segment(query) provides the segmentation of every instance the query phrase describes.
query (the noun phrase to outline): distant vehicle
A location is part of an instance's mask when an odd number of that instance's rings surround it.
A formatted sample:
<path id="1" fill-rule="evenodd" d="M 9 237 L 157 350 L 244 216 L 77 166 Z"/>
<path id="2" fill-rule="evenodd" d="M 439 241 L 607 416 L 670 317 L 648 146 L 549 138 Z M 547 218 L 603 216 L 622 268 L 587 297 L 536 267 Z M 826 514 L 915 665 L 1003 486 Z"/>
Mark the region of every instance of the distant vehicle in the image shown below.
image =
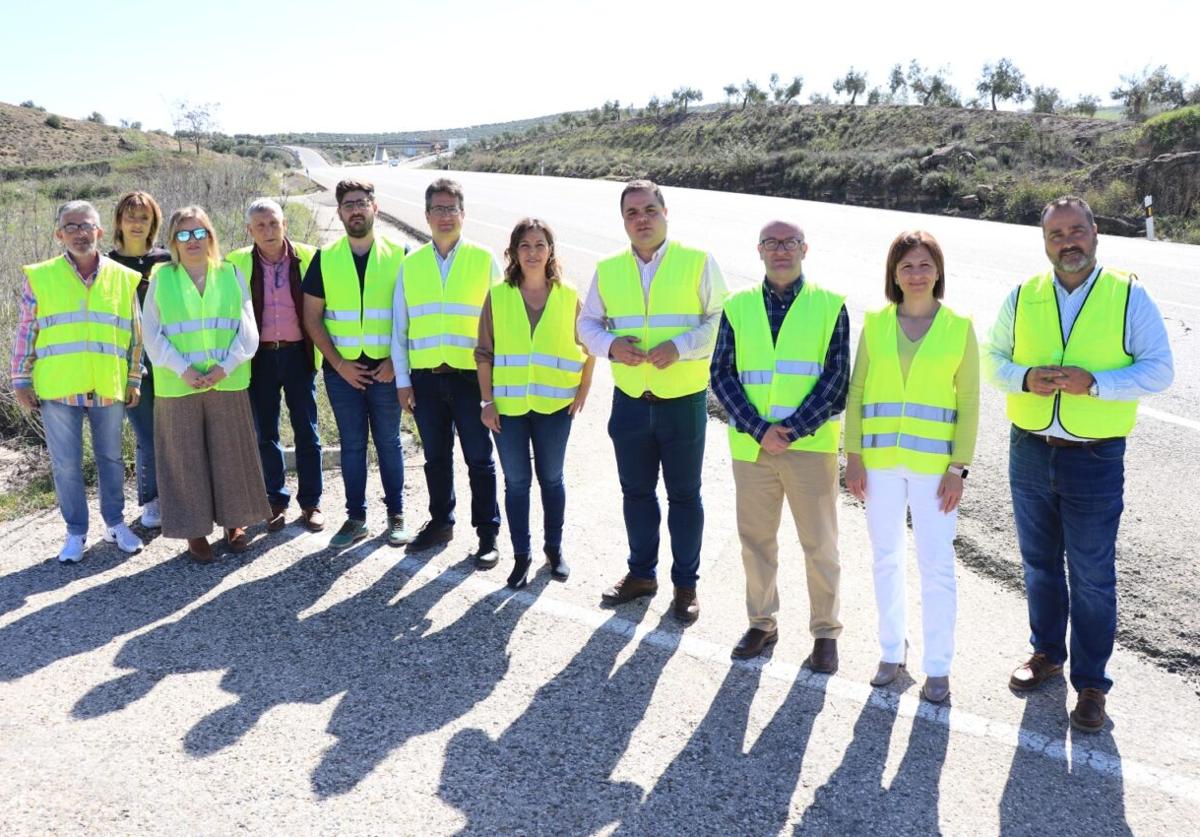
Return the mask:
<path id="1" fill-rule="evenodd" d="M 388 164 L 392 167 L 397 167 L 399 164 L 399 159 L 391 159 Z"/>

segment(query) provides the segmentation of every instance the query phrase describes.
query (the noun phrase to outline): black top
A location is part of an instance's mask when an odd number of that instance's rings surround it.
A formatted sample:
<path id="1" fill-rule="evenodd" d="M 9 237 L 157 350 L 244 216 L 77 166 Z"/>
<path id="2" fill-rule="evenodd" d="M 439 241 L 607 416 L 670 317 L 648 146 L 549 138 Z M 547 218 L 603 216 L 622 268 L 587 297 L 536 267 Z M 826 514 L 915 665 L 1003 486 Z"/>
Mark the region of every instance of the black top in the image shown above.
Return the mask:
<path id="1" fill-rule="evenodd" d="M 159 247 L 152 247 L 149 252 L 141 256 L 131 256 L 120 254 L 115 248 L 108 253 L 108 257 L 122 265 L 139 273 L 143 277 L 138 289 L 139 300 L 144 304 L 145 295 L 148 289 L 148 280 L 154 265 L 171 261 L 171 255 L 166 249 Z"/>
<path id="2" fill-rule="evenodd" d="M 302 285 L 302 293 L 323 299 L 326 297 L 321 266 L 321 251 L 317 250 L 313 257 L 303 278 Z M 360 296 L 365 288 L 365 280 L 370 252 L 370 250 L 361 255 L 351 252 L 360 285 Z M 363 354 L 356 358 L 352 359 L 372 370 L 381 364 L 381 360 L 368 357 Z M 332 371 L 333 367 L 327 359 L 323 359 L 323 368 Z"/>

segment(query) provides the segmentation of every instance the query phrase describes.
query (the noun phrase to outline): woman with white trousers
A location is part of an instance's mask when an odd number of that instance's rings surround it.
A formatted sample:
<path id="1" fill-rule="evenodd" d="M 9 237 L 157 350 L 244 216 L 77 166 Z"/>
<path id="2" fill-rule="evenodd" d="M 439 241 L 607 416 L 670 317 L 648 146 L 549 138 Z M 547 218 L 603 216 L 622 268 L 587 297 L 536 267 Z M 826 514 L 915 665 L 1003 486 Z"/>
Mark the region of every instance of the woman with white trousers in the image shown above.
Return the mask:
<path id="1" fill-rule="evenodd" d="M 874 558 L 873 571 L 879 619 L 881 658 L 872 686 L 890 684 L 906 664 L 906 509 L 911 513 L 921 584 L 924 683 L 921 695 L 938 704 L 949 696 L 949 674 L 953 656 L 956 597 L 954 540 L 958 507 L 976 439 L 979 403 L 979 368 L 978 347 L 971 322 L 944 305 L 945 274 L 943 254 L 936 240 L 924 230 L 898 234 L 888 249 L 884 292 L 891 304 L 866 316 L 851 377 L 845 420 L 846 488 L 864 502 Z"/>

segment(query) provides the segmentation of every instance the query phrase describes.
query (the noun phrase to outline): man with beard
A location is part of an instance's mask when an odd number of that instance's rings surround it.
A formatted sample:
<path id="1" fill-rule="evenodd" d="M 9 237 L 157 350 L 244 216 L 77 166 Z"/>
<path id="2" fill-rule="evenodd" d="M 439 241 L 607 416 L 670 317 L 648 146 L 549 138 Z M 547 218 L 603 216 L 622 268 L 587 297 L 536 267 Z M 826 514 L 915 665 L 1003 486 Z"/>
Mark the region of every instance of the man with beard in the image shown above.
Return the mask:
<path id="1" fill-rule="evenodd" d="M 1104 669 L 1113 649 L 1116 621 L 1115 543 L 1123 502 L 1125 438 L 1135 425 L 1138 397 L 1163 391 L 1173 380 L 1172 356 L 1161 314 L 1135 274 L 1097 265 L 1097 229 L 1091 209 L 1083 199 L 1069 195 L 1046 204 L 1041 216 L 1044 245 L 1053 270 L 1034 277 L 1012 291 L 991 330 L 985 354 L 989 377 L 1007 396 L 1007 415 L 1011 421 L 1009 473 L 1014 515 L 1023 562 L 1033 655 L 1011 674 L 1010 688 L 1028 691 L 1060 673 L 1069 656 L 1071 684 L 1079 696 L 1069 719 L 1075 728 L 1094 733 L 1106 724 L 1105 697 L 1112 684 Z M 1072 630 L 1069 647 L 1066 638 L 1068 621 Z"/>
<path id="2" fill-rule="evenodd" d="M 135 292 L 141 276 L 100 253 L 97 245 L 104 234 L 96 208 L 88 202 L 76 200 L 64 204 L 58 209 L 54 235 L 64 251 L 60 256 L 24 267 L 25 278 L 12 353 L 11 378 L 15 398 L 22 411 L 40 411 L 60 511 L 67 525 L 67 537 L 57 559 L 64 564 L 82 561 L 89 525 L 83 466 L 83 422 L 89 422 L 99 487 L 101 513 L 105 524 L 103 539 L 129 554 L 143 549 L 142 541 L 123 523 L 125 474 L 122 447 L 122 427 L 126 406 L 136 406 L 140 393 L 142 343 L 140 310 Z"/>
<path id="3" fill-rule="evenodd" d="M 303 281 L 305 330 L 325 359 L 322 366 L 326 389 L 339 431 L 342 469 L 348 519 L 330 541 L 331 548 L 343 549 L 367 536 L 366 514 L 367 430 L 374 439 L 388 518 L 388 543 L 396 547 L 412 540 L 403 518 L 403 464 L 400 437 L 400 409 L 394 394 L 390 339 L 392 324 L 391 299 L 404 256 L 404 247 L 374 234 L 373 225 L 378 210 L 372 183 L 345 179 L 337 184 L 335 194 L 346 235 L 320 249 L 314 256 Z"/>

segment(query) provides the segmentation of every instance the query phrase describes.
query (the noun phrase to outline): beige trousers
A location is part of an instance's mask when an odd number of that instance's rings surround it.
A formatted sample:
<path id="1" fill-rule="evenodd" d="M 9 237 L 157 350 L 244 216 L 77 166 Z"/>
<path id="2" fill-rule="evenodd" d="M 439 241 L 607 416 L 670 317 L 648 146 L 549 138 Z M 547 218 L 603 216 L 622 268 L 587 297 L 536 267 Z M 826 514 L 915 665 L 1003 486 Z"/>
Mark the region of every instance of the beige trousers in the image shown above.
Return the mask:
<path id="1" fill-rule="evenodd" d="M 836 508 L 838 467 L 836 454 L 788 450 L 775 456 L 760 451 L 757 462 L 733 461 L 736 494 L 737 520 L 747 584 L 746 600 L 750 626 L 770 631 L 775 628 L 779 602 L 777 585 L 778 553 L 777 540 L 783 501 L 786 496 L 805 558 L 810 611 L 810 631 L 815 638 L 836 638 L 843 627 L 838 620 L 840 567 L 838 554 Z"/>

